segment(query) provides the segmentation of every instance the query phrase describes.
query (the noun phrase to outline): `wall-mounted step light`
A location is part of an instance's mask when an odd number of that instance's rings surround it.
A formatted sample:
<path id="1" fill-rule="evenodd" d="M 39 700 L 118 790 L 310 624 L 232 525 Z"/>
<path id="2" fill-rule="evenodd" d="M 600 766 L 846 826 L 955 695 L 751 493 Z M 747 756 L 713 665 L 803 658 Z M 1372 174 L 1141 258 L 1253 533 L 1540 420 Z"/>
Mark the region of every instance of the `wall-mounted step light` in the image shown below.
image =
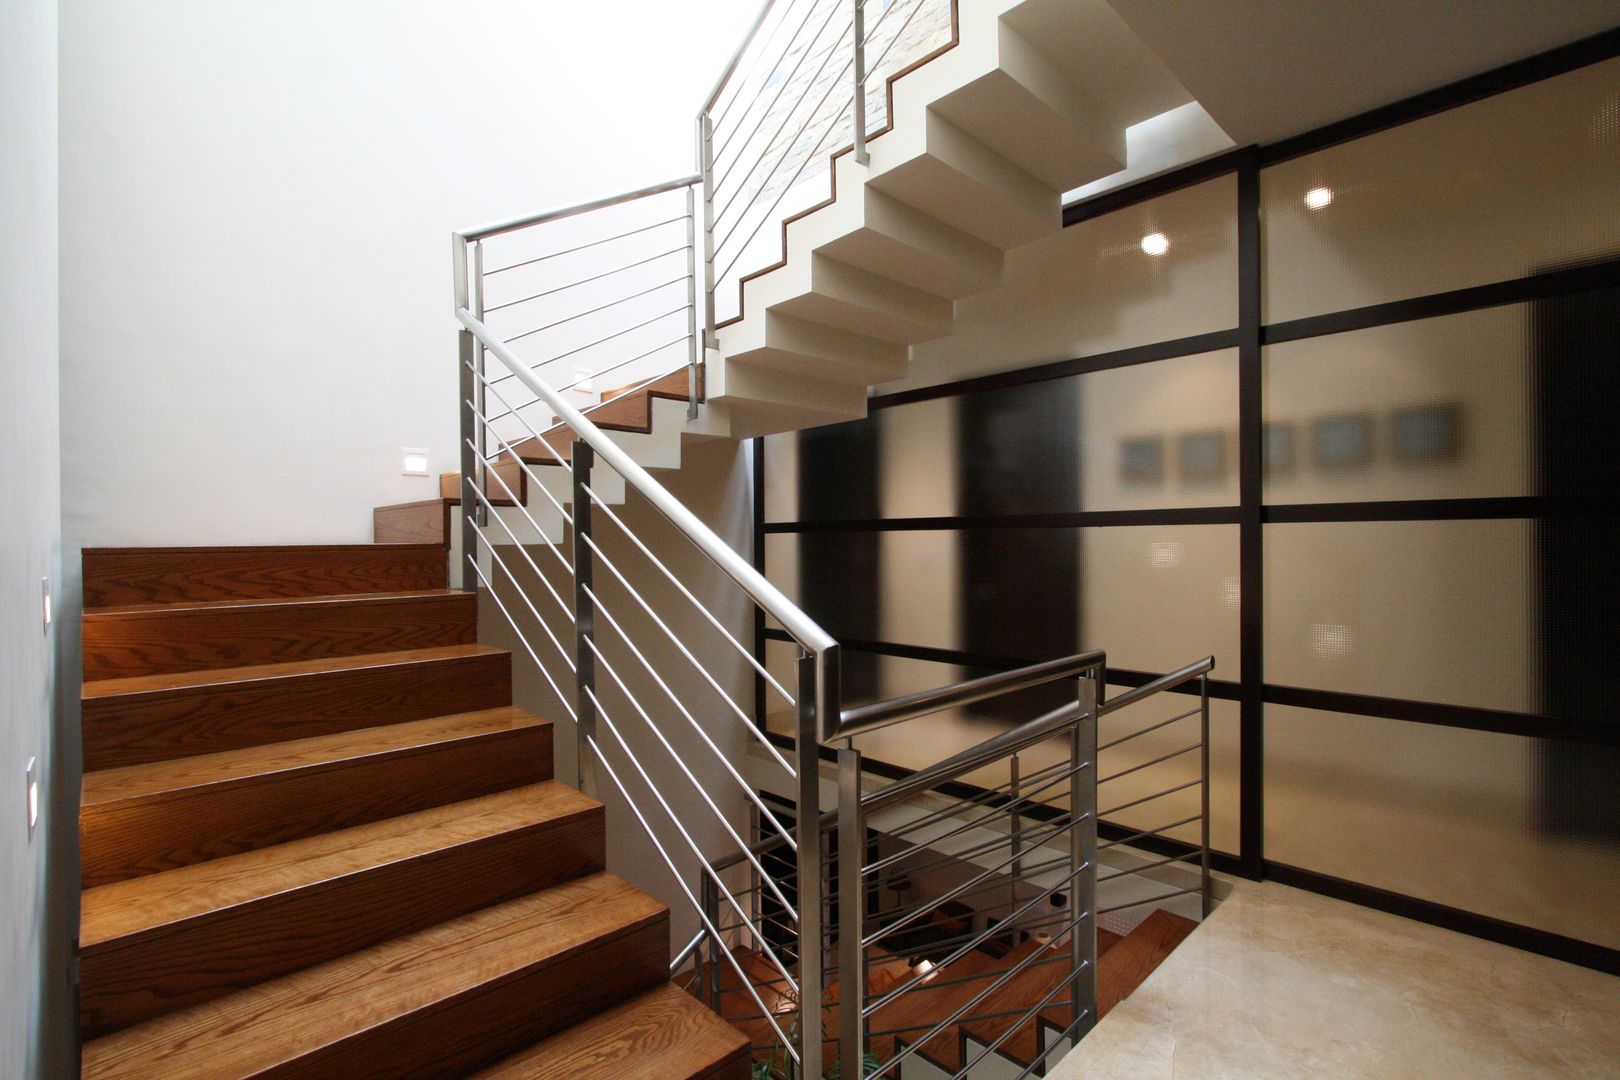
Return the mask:
<path id="1" fill-rule="evenodd" d="M 429 475 L 428 450 L 416 448 L 403 448 L 403 475 L 424 476 Z"/>
<path id="2" fill-rule="evenodd" d="M 42 577 L 42 613 L 44 632 L 48 635 L 52 620 L 52 600 L 50 582 L 48 577 Z"/>
<path id="3" fill-rule="evenodd" d="M 26 807 L 28 836 L 30 843 L 33 837 L 38 818 L 39 798 L 37 768 L 37 758 L 29 758 L 25 769 L 26 785 Z"/>

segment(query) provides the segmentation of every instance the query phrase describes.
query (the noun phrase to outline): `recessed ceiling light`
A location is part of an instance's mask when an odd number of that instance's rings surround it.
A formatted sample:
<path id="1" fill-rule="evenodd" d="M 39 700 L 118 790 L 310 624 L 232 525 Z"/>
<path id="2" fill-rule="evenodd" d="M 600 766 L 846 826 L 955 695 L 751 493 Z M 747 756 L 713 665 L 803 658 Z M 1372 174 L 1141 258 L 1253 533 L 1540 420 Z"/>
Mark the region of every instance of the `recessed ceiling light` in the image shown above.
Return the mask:
<path id="1" fill-rule="evenodd" d="M 1334 193 L 1331 188 L 1324 186 L 1318 186 L 1307 191 L 1304 196 L 1304 203 L 1310 210 L 1320 210 L 1330 205 L 1334 199 Z"/>
<path id="2" fill-rule="evenodd" d="M 1140 244 L 1142 251 L 1151 256 L 1160 256 L 1167 252 L 1169 246 L 1169 240 L 1163 233 L 1155 232 L 1143 237 Z"/>

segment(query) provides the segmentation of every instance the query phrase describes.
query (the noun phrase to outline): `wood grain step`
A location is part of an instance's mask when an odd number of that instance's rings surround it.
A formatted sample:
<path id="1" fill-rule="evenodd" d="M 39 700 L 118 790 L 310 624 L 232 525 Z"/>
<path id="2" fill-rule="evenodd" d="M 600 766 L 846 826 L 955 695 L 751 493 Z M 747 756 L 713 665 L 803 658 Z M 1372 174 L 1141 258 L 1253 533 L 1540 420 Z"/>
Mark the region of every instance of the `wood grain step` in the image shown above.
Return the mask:
<path id="1" fill-rule="evenodd" d="M 429 544 L 126 548 L 86 548 L 83 553 L 84 606 L 91 608 L 121 605 L 299 597 L 444 589 L 447 583 L 447 564 L 442 548 Z"/>
<path id="2" fill-rule="evenodd" d="M 282 600 L 243 600 L 188 604 L 138 605 L 86 609 L 82 622 L 85 681 L 196 670 L 275 663 L 462 644 L 476 642 L 476 595 L 454 590 L 429 590 Z"/>
<path id="3" fill-rule="evenodd" d="M 81 1017 L 86 1038 L 98 1035 L 322 962 L 604 868 L 604 818 L 601 804 L 553 780 L 88 890 L 82 896 L 80 937 Z"/>
<path id="4" fill-rule="evenodd" d="M 527 503 L 528 476 L 518 462 L 509 460 L 495 464 L 484 488 L 485 494 L 492 506 L 513 506 Z M 440 498 L 459 504 L 462 496 L 461 485 L 461 473 L 457 471 L 439 474 Z"/>
<path id="5" fill-rule="evenodd" d="M 504 650 L 472 644 L 265 665 L 100 680 L 85 684 L 81 701 L 85 770 L 91 771 L 234 749 L 511 704 L 511 654 Z"/>
<path id="6" fill-rule="evenodd" d="M 378 507 L 373 509 L 373 537 L 376 545 L 425 544 L 446 547 L 450 544 L 452 511 L 459 503 L 459 499 L 446 501 L 443 497 Z"/>
<path id="7" fill-rule="evenodd" d="M 1098 970 L 1098 1016 L 1103 1018 L 1116 1005 L 1130 995 L 1197 926 L 1196 922 L 1163 909 L 1156 909 L 1101 958 Z"/>
<path id="8" fill-rule="evenodd" d="M 84 886 L 88 888 L 214 859 L 552 778 L 552 725 L 516 708 L 507 707 L 89 773 L 84 778 L 80 817 L 81 866 Z"/>
<path id="9" fill-rule="evenodd" d="M 601 872 L 426 928 L 274 980 L 90 1041 L 83 1048 L 83 1077 L 178 1080 L 219 1076 L 334 1077 L 454 1076 L 491 1064 L 668 979 L 669 933 L 667 909 L 618 878 Z"/>
<path id="10" fill-rule="evenodd" d="M 748 1039 L 689 995 L 668 983 L 604 1012 L 490 1068 L 474 1074 L 479 1080 L 691 1080 L 744 1080 L 750 1071 Z"/>

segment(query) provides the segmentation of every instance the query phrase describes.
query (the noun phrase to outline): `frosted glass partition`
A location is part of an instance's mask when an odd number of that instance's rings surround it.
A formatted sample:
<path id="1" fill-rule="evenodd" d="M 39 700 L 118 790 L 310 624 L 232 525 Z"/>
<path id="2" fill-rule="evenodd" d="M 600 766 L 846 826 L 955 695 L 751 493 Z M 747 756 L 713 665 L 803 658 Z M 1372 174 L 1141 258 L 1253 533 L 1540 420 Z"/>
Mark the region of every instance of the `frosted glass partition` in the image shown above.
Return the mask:
<path id="1" fill-rule="evenodd" d="M 1512 711 L 1534 711 L 1532 578 L 1533 524 L 1523 519 L 1272 524 L 1265 531 L 1265 642 L 1267 683 Z"/>
<path id="2" fill-rule="evenodd" d="M 1274 503 L 1515 496 L 1533 493 L 1533 383 L 1535 356 L 1532 308 L 1513 305 L 1272 345 L 1264 349 L 1266 500 Z"/>
<path id="3" fill-rule="evenodd" d="M 1166 671 L 1207 655 L 1217 656 L 1217 678 L 1239 678 L 1239 531 L 1236 525 L 1171 525 L 974 531 L 947 530 L 778 534 L 766 536 L 767 575 L 796 603 L 813 588 L 818 602 L 807 606 L 834 637 L 976 652 L 988 621 L 1014 610 L 1039 633 L 1023 635 L 1029 646 L 1014 656 L 1039 659 L 1086 647 L 1107 648 L 1111 664 L 1128 669 Z M 870 587 L 852 584 L 851 567 L 872 568 Z M 1010 632 L 991 636 L 1007 642 Z"/>
<path id="4" fill-rule="evenodd" d="M 1620 838 L 1588 839 L 1553 827 L 1548 820 L 1565 785 L 1545 743 L 1516 736 L 1268 705 L 1265 729 L 1266 854 L 1268 859 L 1614 948 L 1620 947 L 1616 892 L 1620 876 Z M 1586 748 L 1614 759 L 1617 751 Z"/>
<path id="5" fill-rule="evenodd" d="M 1557 267 L 1620 254 L 1620 59 L 1614 59 L 1269 167 L 1261 173 L 1265 321 L 1275 322 L 1527 276 Z"/>

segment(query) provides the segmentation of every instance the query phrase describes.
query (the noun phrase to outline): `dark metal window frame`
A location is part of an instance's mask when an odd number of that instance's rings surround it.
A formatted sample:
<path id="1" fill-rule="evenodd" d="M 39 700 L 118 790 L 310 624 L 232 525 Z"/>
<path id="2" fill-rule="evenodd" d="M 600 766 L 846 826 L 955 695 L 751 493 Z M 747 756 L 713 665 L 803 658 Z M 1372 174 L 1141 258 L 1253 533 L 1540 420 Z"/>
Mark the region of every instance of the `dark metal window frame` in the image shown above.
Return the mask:
<path id="1" fill-rule="evenodd" d="M 766 535 L 786 533 L 1041 528 L 1182 524 L 1235 524 L 1239 530 L 1240 680 L 1211 680 L 1210 696 L 1240 703 L 1239 853 L 1221 855 L 1224 866 L 1255 880 L 1268 878 L 1620 975 L 1620 951 L 1268 860 L 1264 853 L 1264 707 L 1267 703 L 1537 738 L 1620 746 L 1620 725 L 1600 725 L 1541 715 L 1273 684 L 1264 681 L 1263 562 L 1264 526 L 1271 523 L 1537 519 L 1594 511 L 1543 497 L 1457 498 L 1268 505 L 1264 501 L 1262 470 L 1263 346 L 1620 286 L 1620 259 L 1429 295 L 1269 324 L 1263 324 L 1259 178 L 1264 167 L 1354 140 L 1620 56 L 1620 27 L 1266 147 L 1241 148 L 1065 207 L 1065 227 L 1225 176 L 1237 177 L 1239 323 L 1233 328 L 872 397 L 871 410 L 1236 348 L 1238 377 L 1239 504 L 1234 506 L 1017 515 L 764 522 L 764 440 L 753 440 L 754 559 L 764 569 Z M 992 656 L 882 641 L 843 641 L 845 650 L 995 670 L 1019 666 L 1031 658 Z M 767 640 L 787 640 L 756 613 L 755 650 L 763 658 Z M 1110 682 L 1139 686 L 1155 673 L 1110 669 Z M 756 676 L 756 717 L 764 723 L 764 684 Z"/>

